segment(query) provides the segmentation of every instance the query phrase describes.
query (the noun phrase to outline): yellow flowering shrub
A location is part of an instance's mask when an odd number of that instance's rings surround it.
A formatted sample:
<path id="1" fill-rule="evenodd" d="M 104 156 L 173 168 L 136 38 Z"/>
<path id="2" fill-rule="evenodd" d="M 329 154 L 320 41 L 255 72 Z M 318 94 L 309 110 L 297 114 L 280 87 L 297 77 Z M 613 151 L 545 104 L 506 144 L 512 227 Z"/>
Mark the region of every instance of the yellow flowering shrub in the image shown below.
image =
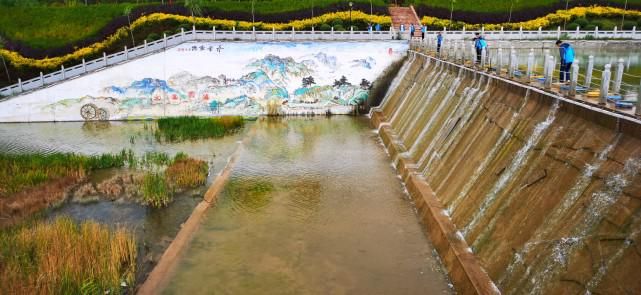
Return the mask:
<path id="1" fill-rule="evenodd" d="M 161 13 L 155 13 L 143 16 L 134 21 L 131 26 L 133 30 L 145 26 L 153 25 L 167 21 L 175 21 L 181 23 L 192 23 L 200 27 L 206 26 L 211 27 L 216 27 L 222 30 L 229 30 L 235 27 L 240 30 L 251 30 L 253 25 L 257 30 L 301 30 L 331 22 L 337 19 L 347 21 L 351 18 L 349 12 L 344 11 L 325 14 L 311 18 L 296 20 L 286 23 L 274 23 L 238 21 L 222 19 L 213 19 L 205 17 L 193 17 Z M 577 7 L 567 10 L 559 10 L 546 16 L 523 22 L 494 24 L 470 24 L 427 16 L 422 18 L 422 23 L 434 27 L 444 27 L 455 29 L 479 30 L 482 26 L 487 30 L 499 30 L 502 26 L 507 30 L 515 30 L 522 26 L 524 30 L 536 30 L 540 27 L 548 27 L 570 21 L 574 19 L 589 16 L 612 17 L 619 17 L 624 14 L 628 17 L 636 17 L 641 16 L 641 11 L 625 10 L 618 8 L 593 6 L 591 7 Z M 58 68 L 64 63 L 79 60 L 85 57 L 102 53 L 115 43 L 128 37 L 128 28 L 121 28 L 104 40 L 62 56 L 37 59 L 25 57 L 16 52 L 0 48 L 0 54 L 16 68 L 23 68 L 28 67 L 46 70 Z M 391 23 L 391 16 L 370 15 L 359 11 L 352 11 L 351 19 L 356 22 L 378 23 L 388 27 Z"/>
<path id="2" fill-rule="evenodd" d="M 456 21 L 450 22 L 449 20 L 426 16 L 422 18 L 422 23 L 429 26 L 439 27 L 444 27 L 456 29 L 461 29 L 464 27 L 469 30 L 478 30 L 483 27 L 487 30 L 498 30 L 502 27 L 507 30 L 517 30 L 521 27 L 525 30 L 536 30 L 540 27 L 544 28 L 561 24 L 565 22 L 570 22 L 575 19 L 591 16 L 604 17 L 620 17 L 625 14 L 626 17 L 636 17 L 641 16 L 641 11 L 627 10 L 611 7 L 592 6 L 590 7 L 577 7 L 566 10 L 559 10 L 554 13 L 528 21 L 511 23 L 489 24 L 468 24 Z"/>
<path id="3" fill-rule="evenodd" d="M 134 31 L 138 28 L 144 26 L 152 25 L 166 21 L 175 21 L 181 23 L 192 23 L 200 27 L 204 26 L 215 27 L 222 30 L 230 30 L 234 27 L 240 30 L 251 30 L 253 25 L 258 30 L 290 30 L 293 28 L 297 30 L 301 30 L 333 21 L 339 19 L 346 21 L 350 19 L 349 12 L 337 12 L 324 14 L 313 18 L 292 21 L 288 23 L 269 23 L 259 22 L 253 23 L 245 21 L 239 21 L 220 19 L 213 19 L 205 17 L 194 17 L 160 13 L 155 13 L 140 17 L 130 25 Z M 100 54 L 112 45 L 124 38 L 128 38 L 128 28 L 120 28 L 115 33 L 104 40 L 62 56 L 37 59 L 25 57 L 16 52 L 4 49 L 0 49 L 0 54 L 10 63 L 16 68 L 31 67 L 45 70 L 49 70 L 59 68 L 63 63 L 71 61 L 78 60 L 90 55 Z M 385 26 L 391 25 L 391 17 L 387 16 L 370 15 L 359 11 L 352 11 L 351 19 L 356 22 L 360 21 L 372 23 L 378 23 Z"/>

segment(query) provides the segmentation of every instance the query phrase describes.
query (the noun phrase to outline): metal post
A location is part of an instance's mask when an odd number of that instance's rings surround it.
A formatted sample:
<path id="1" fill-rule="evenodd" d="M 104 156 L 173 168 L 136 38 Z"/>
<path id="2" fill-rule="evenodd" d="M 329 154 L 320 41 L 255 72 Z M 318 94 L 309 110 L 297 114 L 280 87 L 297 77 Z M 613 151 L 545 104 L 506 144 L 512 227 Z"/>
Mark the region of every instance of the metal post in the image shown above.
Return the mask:
<path id="1" fill-rule="evenodd" d="M 103 51 L 103 56 L 104 66 L 106 67 L 108 66 L 108 62 L 106 53 L 104 52 Z"/>
<path id="2" fill-rule="evenodd" d="M 232 40 L 236 38 L 236 30 L 234 25 L 232 28 Z"/>
<path id="3" fill-rule="evenodd" d="M 127 61 L 129 58 L 128 53 L 127 46 L 124 46 L 125 58 Z"/>
<path id="4" fill-rule="evenodd" d="M 636 26 L 633 26 L 632 31 L 632 35 L 631 39 L 635 39 L 636 33 Z"/>
<path id="5" fill-rule="evenodd" d="M 558 41 L 561 37 L 561 28 L 559 25 L 557 28 L 557 39 Z"/>
<path id="6" fill-rule="evenodd" d="M 276 39 L 275 35 L 276 37 L 275 31 L 275 27 L 272 27 L 272 40 L 274 40 Z"/>
<path id="7" fill-rule="evenodd" d="M 588 63 L 586 71 L 585 80 L 585 84 L 584 86 L 588 89 L 592 88 L 591 87 L 592 74 L 594 65 L 594 56 L 590 55 L 588 59 Z"/>
<path id="8" fill-rule="evenodd" d="M 527 79 L 528 84 L 531 80 L 534 64 L 535 57 L 534 54 L 534 49 L 530 49 L 530 51 L 528 55 L 527 66 L 527 71 L 526 73 Z"/>
<path id="9" fill-rule="evenodd" d="M 22 78 L 18 78 L 19 92 L 23 92 L 23 87 L 21 79 Z"/>
<path id="10" fill-rule="evenodd" d="M 547 75 L 549 63 L 550 54 L 550 50 L 549 49 L 545 49 L 544 52 L 544 59 L 543 70 L 543 74 L 544 76 Z M 547 77 L 546 78 L 547 80 Z"/>
<path id="11" fill-rule="evenodd" d="M 254 40 L 256 40 L 256 33 L 255 26 L 252 26 L 252 35 Z"/>
<path id="12" fill-rule="evenodd" d="M 192 40 L 196 40 L 196 32 L 195 25 L 192 25 L 192 36 L 193 34 Z"/>
<path id="13" fill-rule="evenodd" d="M 64 65 L 61 65 L 61 68 L 62 80 L 66 79 L 65 70 Z"/>
<path id="14" fill-rule="evenodd" d="M 502 60 L 502 48 L 498 48 L 497 58 L 496 69 L 496 74 L 497 76 L 501 76 Z"/>
<path id="15" fill-rule="evenodd" d="M 569 96 L 573 98 L 574 97 L 576 96 L 576 90 L 578 82 L 579 66 L 578 62 L 574 62 L 572 66 L 571 83 L 570 85 Z"/>
<path id="16" fill-rule="evenodd" d="M 611 66 L 610 64 L 606 64 L 602 76 L 601 90 L 599 104 L 604 105 L 606 104 L 609 90 L 610 79 L 611 75 Z"/>
<path id="17" fill-rule="evenodd" d="M 353 37 L 353 26 L 350 26 L 350 39 L 354 38 Z M 411 35 L 409 40 L 411 41 L 412 40 Z"/>
<path id="18" fill-rule="evenodd" d="M 595 39 L 598 38 L 599 27 L 597 26 L 596 26 L 594 31 L 594 35 Z"/>
<path id="19" fill-rule="evenodd" d="M 144 40 L 144 52 L 145 54 L 149 52 L 148 51 L 147 40 Z"/>
<path id="20" fill-rule="evenodd" d="M 514 46 L 511 46 L 510 51 L 508 57 L 508 73 L 507 73 L 509 78 L 513 78 L 513 74 L 514 52 Z"/>
<path id="21" fill-rule="evenodd" d="M 45 85 L 44 80 L 43 74 L 44 73 L 40 72 L 40 82 L 41 86 L 44 86 Z"/>
<path id="22" fill-rule="evenodd" d="M 614 87 L 613 92 L 619 94 L 621 93 L 621 87 L 623 74 L 624 68 L 624 61 L 622 58 L 618 60 L 617 66 L 617 70 L 614 83 Z"/>
<path id="23" fill-rule="evenodd" d="M 618 30 L 617 26 L 615 26 L 613 32 L 613 38 L 616 38 L 617 36 L 617 30 Z"/>
<path id="24" fill-rule="evenodd" d="M 512 51 L 511 56 L 512 63 L 510 67 L 510 71 L 509 76 L 512 80 L 515 76 L 514 72 L 516 71 L 518 62 L 517 61 L 516 56 L 516 52 L 514 51 Z"/>
<path id="25" fill-rule="evenodd" d="M 86 73 L 87 71 L 85 59 L 83 57 L 82 62 L 83 73 Z"/>
<path id="26" fill-rule="evenodd" d="M 485 67 L 486 61 L 486 48 L 483 48 L 481 54 L 481 58 L 480 63 L 481 69 L 482 71 Z"/>
<path id="27" fill-rule="evenodd" d="M 291 37 L 293 41 L 295 37 L 295 29 L 292 25 L 292 30 Z"/>
<path id="28" fill-rule="evenodd" d="M 579 39 L 580 37 L 580 26 L 577 26 L 575 33 L 575 39 Z"/>
<path id="29" fill-rule="evenodd" d="M 332 25 L 331 30 L 331 38 L 333 41 L 334 37 L 334 28 Z M 390 32 L 392 29 L 393 28 L 390 28 Z"/>
<path id="30" fill-rule="evenodd" d="M 549 56 L 547 63 L 548 63 L 546 75 L 545 80 L 545 88 L 547 89 L 551 89 L 553 77 L 554 67 L 554 61 L 552 56 Z"/>
<path id="31" fill-rule="evenodd" d="M 165 32 L 163 35 L 163 45 L 164 43 L 163 48 L 163 49 L 167 48 L 167 36 Z"/>
<path id="32" fill-rule="evenodd" d="M 635 112 L 636 116 L 641 117 L 641 83 L 637 92 L 637 99 L 636 108 Z"/>
<path id="33" fill-rule="evenodd" d="M 216 28 L 214 25 L 212 30 L 213 32 L 213 40 L 216 40 L 216 36 L 217 32 L 216 33 Z"/>
<path id="34" fill-rule="evenodd" d="M 185 35 L 184 28 L 181 28 L 181 41 L 184 42 L 184 37 Z"/>

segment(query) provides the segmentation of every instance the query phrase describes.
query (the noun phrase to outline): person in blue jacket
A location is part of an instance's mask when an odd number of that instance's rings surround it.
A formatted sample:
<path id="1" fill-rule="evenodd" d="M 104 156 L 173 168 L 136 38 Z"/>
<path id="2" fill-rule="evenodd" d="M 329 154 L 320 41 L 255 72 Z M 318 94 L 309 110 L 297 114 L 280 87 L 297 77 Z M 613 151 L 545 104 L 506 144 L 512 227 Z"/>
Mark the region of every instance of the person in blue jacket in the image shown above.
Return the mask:
<path id="1" fill-rule="evenodd" d="M 410 39 L 414 37 L 415 29 L 415 28 L 414 24 L 410 24 Z"/>
<path id="2" fill-rule="evenodd" d="M 483 49 L 487 49 L 487 43 L 484 38 L 484 37 L 480 35 L 481 34 L 477 32 L 476 34 L 475 32 L 475 37 L 473 40 L 475 43 L 475 48 L 477 57 L 475 62 L 480 64 L 480 63 L 482 56 Z"/>
<path id="3" fill-rule="evenodd" d="M 427 27 L 426 25 L 422 25 L 421 28 L 421 39 L 424 40 L 426 32 L 427 32 Z"/>
<path id="4" fill-rule="evenodd" d="M 442 42 L 443 41 L 443 37 L 440 31 L 439 33 L 438 31 L 437 36 L 437 53 L 440 54 Z"/>
<path id="5" fill-rule="evenodd" d="M 574 61 L 574 57 L 575 55 L 573 47 L 568 43 L 566 43 L 560 40 L 556 40 L 556 45 L 559 49 L 560 57 L 560 82 L 562 83 L 570 81 L 570 71 L 572 64 Z"/>

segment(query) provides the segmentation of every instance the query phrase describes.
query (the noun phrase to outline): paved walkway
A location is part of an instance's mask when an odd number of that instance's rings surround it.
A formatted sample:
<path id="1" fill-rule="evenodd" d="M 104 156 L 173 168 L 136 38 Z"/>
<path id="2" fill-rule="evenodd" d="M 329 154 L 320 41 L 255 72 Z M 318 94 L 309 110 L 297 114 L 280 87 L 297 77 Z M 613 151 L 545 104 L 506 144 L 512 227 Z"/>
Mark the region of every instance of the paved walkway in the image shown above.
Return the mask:
<path id="1" fill-rule="evenodd" d="M 420 26 L 421 26 L 420 21 L 414 10 L 410 7 L 389 7 L 389 11 L 392 19 L 392 25 L 395 30 L 400 30 L 400 25 L 404 23 L 406 31 L 409 31 L 410 24 L 414 24 L 416 28 L 415 32 L 414 37 L 421 37 Z"/>

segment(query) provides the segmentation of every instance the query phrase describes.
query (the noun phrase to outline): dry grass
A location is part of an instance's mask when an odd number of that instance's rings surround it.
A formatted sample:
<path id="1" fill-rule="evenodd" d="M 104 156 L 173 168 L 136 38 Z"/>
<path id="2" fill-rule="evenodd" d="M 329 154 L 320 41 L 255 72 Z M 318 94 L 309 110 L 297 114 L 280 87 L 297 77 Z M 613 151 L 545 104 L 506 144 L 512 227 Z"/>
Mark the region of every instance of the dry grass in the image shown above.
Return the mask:
<path id="1" fill-rule="evenodd" d="M 82 181 L 83 176 L 78 175 L 59 178 L 12 195 L 8 197 L 0 198 L 0 228 L 2 228 L 16 224 L 29 216 L 60 202 L 64 200 L 67 190 Z"/>
<path id="2" fill-rule="evenodd" d="M 193 188 L 194 187 L 205 184 L 206 178 L 207 178 L 208 166 L 206 162 L 190 158 L 185 159 L 180 159 L 175 161 L 165 170 L 165 177 L 169 183 L 179 189 Z"/>
<path id="3" fill-rule="evenodd" d="M 123 229 L 112 231 L 106 227 L 93 222 L 86 222 L 78 226 L 67 218 L 60 218 L 51 223 L 40 222 L 30 227 L 24 227 L 0 232 L 0 294 L 105 294 L 108 290 L 111 295 L 123 293 L 122 283 L 132 286 L 135 277 L 136 265 L 136 246 L 132 235 Z"/>

